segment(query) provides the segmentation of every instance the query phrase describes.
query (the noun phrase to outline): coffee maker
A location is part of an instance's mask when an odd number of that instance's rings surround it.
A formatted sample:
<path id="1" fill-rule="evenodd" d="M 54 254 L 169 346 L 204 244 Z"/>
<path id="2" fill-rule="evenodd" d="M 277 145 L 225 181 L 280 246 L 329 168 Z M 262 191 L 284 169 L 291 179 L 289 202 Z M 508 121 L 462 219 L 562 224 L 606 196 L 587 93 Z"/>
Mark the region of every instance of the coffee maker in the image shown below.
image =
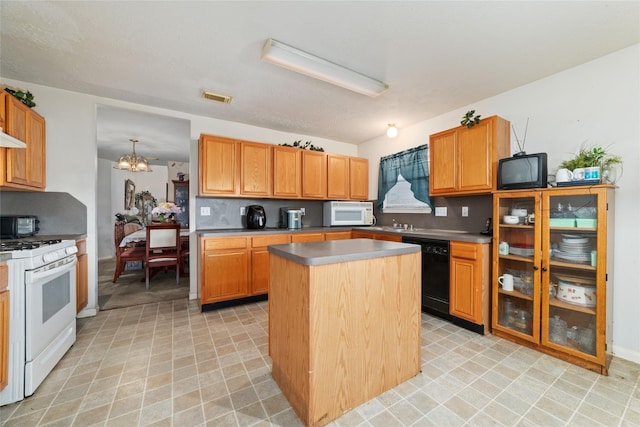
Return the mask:
<path id="1" fill-rule="evenodd" d="M 246 216 L 247 228 L 250 229 L 263 229 L 266 224 L 266 215 L 263 207 L 259 205 L 252 205 L 247 208 Z"/>
<path id="2" fill-rule="evenodd" d="M 302 217 L 304 214 L 301 209 L 294 209 L 286 207 L 282 207 L 280 210 L 280 228 L 295 229 L 302 229 Z"/>

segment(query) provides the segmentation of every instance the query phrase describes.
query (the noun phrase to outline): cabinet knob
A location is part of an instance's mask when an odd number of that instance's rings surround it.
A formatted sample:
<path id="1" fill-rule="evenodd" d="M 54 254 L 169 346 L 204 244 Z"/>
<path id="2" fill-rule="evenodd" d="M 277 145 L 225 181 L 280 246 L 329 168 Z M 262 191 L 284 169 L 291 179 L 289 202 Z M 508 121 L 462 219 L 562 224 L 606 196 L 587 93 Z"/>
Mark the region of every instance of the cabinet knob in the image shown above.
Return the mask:
<path id="1" fill-rule="evenodd" d="M 538 266 L 533 266 L 533 270 L 536 271 L 539 269 Z"/>
<path id="2" fill-rule="evenodd" d="M 544 272 L 548 271 L 546 267 L 543 267 L 542 270 Z"/>

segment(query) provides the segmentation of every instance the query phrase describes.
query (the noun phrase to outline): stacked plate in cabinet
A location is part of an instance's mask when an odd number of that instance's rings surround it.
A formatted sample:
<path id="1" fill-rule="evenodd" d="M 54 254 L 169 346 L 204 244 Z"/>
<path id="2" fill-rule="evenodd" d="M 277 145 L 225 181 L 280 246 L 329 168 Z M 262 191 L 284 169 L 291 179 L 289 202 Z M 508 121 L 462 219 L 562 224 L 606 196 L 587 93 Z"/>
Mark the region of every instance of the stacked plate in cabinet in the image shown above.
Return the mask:
<path id="1" fill-rule="evenodd" d="M 589 238 L 580 235 L 562 234 L 561 236 L 561 240 L 558 244 L 558 249 L 555 249 L 553 253 L 554 257 L 561 260 L 577 263 L 589 263 L 591 258 L 590 252 L 592 248 L 592 244 Z"/>

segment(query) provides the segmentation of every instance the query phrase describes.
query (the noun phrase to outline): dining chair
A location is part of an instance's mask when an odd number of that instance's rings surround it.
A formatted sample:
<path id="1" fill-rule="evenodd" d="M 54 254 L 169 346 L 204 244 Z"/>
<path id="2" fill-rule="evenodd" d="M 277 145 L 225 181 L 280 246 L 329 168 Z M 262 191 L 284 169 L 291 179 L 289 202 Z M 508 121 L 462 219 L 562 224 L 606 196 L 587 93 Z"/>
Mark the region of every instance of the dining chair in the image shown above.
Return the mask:
<path id="1" fill-rule="evenodd" d="M 122 274 L 126 267 L 127 262 L 144 261 L 145 255 L 145 247 L 131 245 L 133 246 L 120 247 L 120 243 L 125 236 L 125 221 L 116 221 L 114 225 L 114 238 L 116 258 L 116 262 L 113 283 L 116 283 L 120 275 Z"/>
<path id="2" fill-rule="evenodd" d="M 146 242 L 144 258 L 145 268 L 145 278 L 146 288 L 148 291 L 151 269 L 158 267 L 174 267 L 176 271 L 176 284 L 179 284 L 180 276 L 181 254 L 180 223 L 160 223 L 146 226 Z"/>

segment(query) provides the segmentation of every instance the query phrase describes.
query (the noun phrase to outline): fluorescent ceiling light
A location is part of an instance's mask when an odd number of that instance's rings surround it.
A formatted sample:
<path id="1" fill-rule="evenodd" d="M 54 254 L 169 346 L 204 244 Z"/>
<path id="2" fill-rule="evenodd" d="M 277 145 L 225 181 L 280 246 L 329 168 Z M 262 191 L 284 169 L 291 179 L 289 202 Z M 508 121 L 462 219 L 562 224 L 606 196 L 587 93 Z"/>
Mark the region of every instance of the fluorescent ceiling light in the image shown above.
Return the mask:
<path id="1" fill-rule="evenodd" d="M 273 39 L 268 39 L 263 48 L 261 59 L 302 74 L 351 90 L 358 93 L 372 97 L 376 97 L 386 90 L 389 86 L 384 83 L 321 58 L 295 48 Z"/>
<path id="2" fill-rule="evenodd" d="M 26 144 L 18 139 L 8 134 L 3 132 L 2 127 L 0 127 L 0 147 L 17 148 L 26 148 Z"/>

